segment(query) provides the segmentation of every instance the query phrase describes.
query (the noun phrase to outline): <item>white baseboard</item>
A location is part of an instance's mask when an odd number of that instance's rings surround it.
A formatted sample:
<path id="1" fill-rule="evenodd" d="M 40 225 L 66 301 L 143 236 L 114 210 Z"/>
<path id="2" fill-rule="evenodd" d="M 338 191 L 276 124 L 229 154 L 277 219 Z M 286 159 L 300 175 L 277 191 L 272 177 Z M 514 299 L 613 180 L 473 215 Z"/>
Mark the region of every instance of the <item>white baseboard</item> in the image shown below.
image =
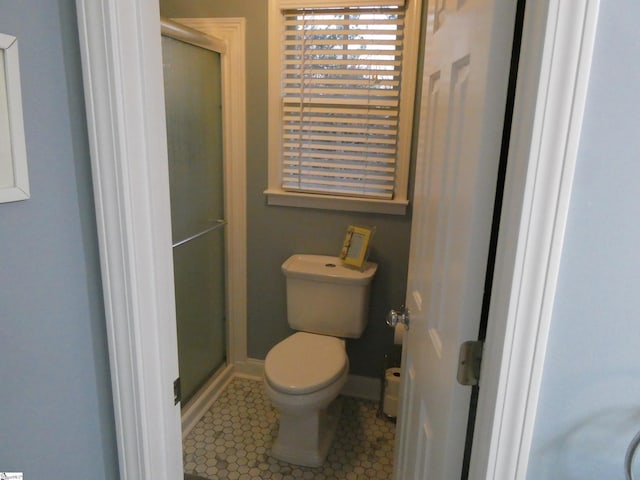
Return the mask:
<path id="1" fill-rule="evenodd" d="M 261 380 L 263 378 L 264 368 L 264 360 L 249 358 L 243 361 L 235 362 L 234 366 L 236 375 L 247 378 L 257 379 Z"/>

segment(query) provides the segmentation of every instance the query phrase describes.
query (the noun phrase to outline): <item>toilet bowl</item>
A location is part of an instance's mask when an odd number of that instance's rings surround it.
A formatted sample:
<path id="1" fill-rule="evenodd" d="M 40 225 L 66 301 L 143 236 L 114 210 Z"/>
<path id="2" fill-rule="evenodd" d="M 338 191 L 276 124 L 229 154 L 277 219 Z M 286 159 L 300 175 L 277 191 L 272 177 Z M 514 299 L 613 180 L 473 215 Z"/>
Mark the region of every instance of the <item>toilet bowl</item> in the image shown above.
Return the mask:
<path id="1" fill-rule="evenodd" d="M 298 331 L 275 345 L 265 357 L 264 380 L 266 392 L 280 414 L 278 435 L 274 442 L 271 453 L 276 458 L 294 464 L 314 467 L 322 465 L 327 455 L 338 424 L 341 406 L 338 396 L 348 377 L 349 365 L 344 338 L 359 338 L 366 325 L 368 309 L 369 286 L 378 266 L 369 262 L 363 271 L 355 271 L 342 266 L 339 258 L 314 255 L 294 255 L 283 264 L 282 269 L 287 279 L 287 319 L 290 326 Z"/>
<path id="2" fill-rule="evenodd" d="M 347 380 L 348 374 L 348 363 L 343 340 L 322 335 L 298 332 L 278 344 L 270 351 L 265 360 L 265 388 L 273 404 L 280 413 L 278 435 L 272 447 L 272 456 L 292 464 L 316 467 L 322 465 L 330 447 L 339 419 L 341 403 L 336 398 Z"/>

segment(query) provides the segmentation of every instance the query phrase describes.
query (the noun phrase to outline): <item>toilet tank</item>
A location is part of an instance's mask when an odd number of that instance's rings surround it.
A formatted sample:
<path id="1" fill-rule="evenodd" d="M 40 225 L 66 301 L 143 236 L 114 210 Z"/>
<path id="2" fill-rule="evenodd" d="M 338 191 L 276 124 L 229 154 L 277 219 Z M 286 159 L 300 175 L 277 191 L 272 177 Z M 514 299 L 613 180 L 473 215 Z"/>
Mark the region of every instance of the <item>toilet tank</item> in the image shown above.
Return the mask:
<path id="1" fill-rule="evenodd" d="M 359 338 L 366 327 L 368 318 L 370 285 L 377 268 L 376 263 L 368 262 L 362 271 L 343 266 L 340 258 L 331 256 L 298 254 L 290 257 L 282 264 L 282 270 L 286 278 L 287 304 L 287 317 L 289 325 L 296 330 L 347 338 Z"/>

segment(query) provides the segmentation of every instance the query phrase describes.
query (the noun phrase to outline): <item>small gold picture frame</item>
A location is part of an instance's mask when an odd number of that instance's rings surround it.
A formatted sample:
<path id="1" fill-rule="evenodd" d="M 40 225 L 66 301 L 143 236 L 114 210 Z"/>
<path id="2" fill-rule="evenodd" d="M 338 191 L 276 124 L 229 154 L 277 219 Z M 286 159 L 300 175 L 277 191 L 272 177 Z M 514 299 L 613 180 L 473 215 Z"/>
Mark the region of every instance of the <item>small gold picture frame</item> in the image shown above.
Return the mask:
<path id="1" fill-rule="evenodd" d="M 343 244 L 340 256 L 344 265 L 360 269 L 362 269 L 367 259 L 369 250 L 369 244 L 375 230 L 373 227 L 349 226 Z"/>

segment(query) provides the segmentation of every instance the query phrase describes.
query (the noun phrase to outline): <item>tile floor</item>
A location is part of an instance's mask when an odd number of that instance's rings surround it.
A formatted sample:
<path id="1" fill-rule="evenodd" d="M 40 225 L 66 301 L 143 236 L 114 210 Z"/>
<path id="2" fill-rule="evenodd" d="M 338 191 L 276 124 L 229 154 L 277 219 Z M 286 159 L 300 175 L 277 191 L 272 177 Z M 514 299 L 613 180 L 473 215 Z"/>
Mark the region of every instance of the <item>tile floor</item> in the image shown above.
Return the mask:
<path id="1" fill-rule="evenodd" d="M 230 382 L 216 402 L 184 440 L 183 453 L 185 472 L 212 479 L 261 480 L 277 479 L 281 480 L 298 479 L 330 480 L 337 479 L 390 479 L 392 475 L 393 449 L 395 428 L 393 423 L 376 415 L 377 403 L 344 396 L 342 416 L 328 458 L 322 467 L 314 468 L 297 466 L 279 461 L 269 456 L 271 444 L 277 433 L 277 411 L 272 407 L 260 381 L 236 377 Z"/>

